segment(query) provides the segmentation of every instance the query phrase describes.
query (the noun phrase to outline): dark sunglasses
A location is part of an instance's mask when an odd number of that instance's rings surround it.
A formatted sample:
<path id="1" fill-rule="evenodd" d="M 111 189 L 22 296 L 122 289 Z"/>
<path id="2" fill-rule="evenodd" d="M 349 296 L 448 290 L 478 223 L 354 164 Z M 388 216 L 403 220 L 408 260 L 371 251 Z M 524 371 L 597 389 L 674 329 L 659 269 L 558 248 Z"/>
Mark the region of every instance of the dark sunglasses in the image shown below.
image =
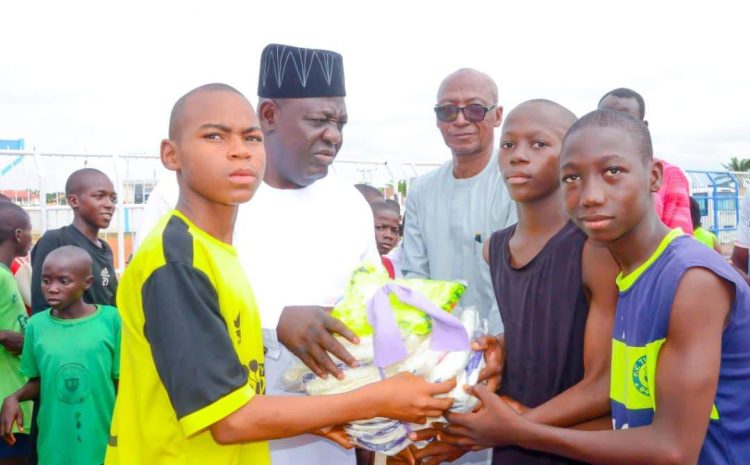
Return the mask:
<path id="1" fill-rule="evenodd" d="M 461 107 L 454 105 L 436 105 L 434 108 L 437 118 L 442 122 L 453 122 L 457 119 L 459 112 L 463 113 L 465 119 L 470 122 L 475 123 L 483 121 L 487 112 L 496 108 L 496 103 L 488 107 L 478 104 L 471 104 Z"/>

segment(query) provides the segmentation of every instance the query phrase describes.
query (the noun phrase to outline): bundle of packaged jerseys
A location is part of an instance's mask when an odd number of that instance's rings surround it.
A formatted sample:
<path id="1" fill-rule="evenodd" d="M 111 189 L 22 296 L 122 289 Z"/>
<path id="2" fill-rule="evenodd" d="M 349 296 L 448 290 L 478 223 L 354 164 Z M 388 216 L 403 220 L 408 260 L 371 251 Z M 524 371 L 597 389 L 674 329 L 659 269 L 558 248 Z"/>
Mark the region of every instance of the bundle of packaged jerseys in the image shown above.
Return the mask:
<path id="1" fill-rule="evenodd" d="M 482 353 L 470 351 L 470 339 L 486 334 L 486 323 L 472 307 L 461 309 L 458 304 L 466 288 L 465 283 L 416 279 L 390 280 L 381 267 L 365 264 L 355 271 L 343 299 L 332 311 L 332 315 L 344 322 L 361 340 L 357 346 L 340 337 L 338 339 L 359 362 L 358 368 L 351 368 L 338 361 L 338 366 L 346 373 L 343 381 L 330 376 L 326 379 L 317 378 L 301 361 L 294 362 L 283 375 L 282 382 L 288 391 L 319 395 L 346 392 L 403 372 L 408 372 L 432 382 L 440 382 L 454 378 L 458 379 L 456 388 L 446 395 L 455 399 L 450 411 L 467 413 L 477 405 L 477 399 L 465 392 L 463 386 L 475 384 L 484 362 Z M 408 432 L 425 427 L 383 418 L 350 423 L 345 429 L 355 444 L 363 448 L 389 455 L 395 455 L 412 443 L 408 438 Z"/>

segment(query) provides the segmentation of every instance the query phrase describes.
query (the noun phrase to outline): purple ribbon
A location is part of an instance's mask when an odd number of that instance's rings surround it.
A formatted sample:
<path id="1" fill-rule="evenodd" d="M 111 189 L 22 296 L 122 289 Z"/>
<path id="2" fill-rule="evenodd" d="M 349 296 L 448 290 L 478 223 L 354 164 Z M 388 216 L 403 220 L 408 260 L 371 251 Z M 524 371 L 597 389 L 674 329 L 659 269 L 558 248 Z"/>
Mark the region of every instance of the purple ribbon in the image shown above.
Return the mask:
<path id="1" fill-rule="evenodd" d="M 437 351 L 462 351 L 469 350 L 469 337 L 459 319 L 441 309 L 427 298 L 415 291 L 407 287 L 392 283 L 388 283 L 378 290 L 368 302 L 366 311 L 369 324 L 373 327 L 374 331 L 373 341 L 375 365 L 380 368 L 384 368 L 402 360 L 408 356 L 406 348 L 402 340 L 389 297 L 393 293 L 403 303 L 421 310 L 432 318 L 432 332 L 430 340 L 430 349 Z"/>

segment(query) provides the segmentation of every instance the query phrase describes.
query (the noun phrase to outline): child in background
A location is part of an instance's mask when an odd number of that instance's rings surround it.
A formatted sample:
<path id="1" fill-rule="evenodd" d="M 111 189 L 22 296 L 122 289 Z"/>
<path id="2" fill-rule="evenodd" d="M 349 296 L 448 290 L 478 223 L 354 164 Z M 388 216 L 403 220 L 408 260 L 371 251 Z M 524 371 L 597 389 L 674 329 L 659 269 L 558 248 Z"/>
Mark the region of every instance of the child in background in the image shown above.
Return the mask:
<path id="1" fill-rule="evenodd" d="M 32 313 L 31 312 L 31 264 L 29 255 L 27 252 L 24 256 L 20 256 L 15 258 L 10 265 L 10 269 L 18 285 L 18 288 L 28 314 Z M 0 202 L 6 201 L 9 202 L 13 202 L 10 198 L 0 193 Z"/>
<path id="2" fill-rule="evenodd" d="M 49 253 L 41 271 L 42 291 L 51 308 L 36 314 L 28 322 L 20 367 L 29 380 L 23 387 L 5 399 L 0 414 L 0 433 L 5 441 L 13 441 L 12 424 L 22 424 L 30 417 L 18 407 L 21 402 L 36 399 L 42 394 L 44 398 L 38 417 L 39 433 L 37 444 L 39 463 L 45 465 L 101 465 L 104 460 L 119 374 L 120 319 L 117 310 L 112 306 L 88 304 L 83 299 L 84 292 L 93 285 L 92 260 L 86 250 L 73 246 L 63 246 Z"/>
<path id="3" fill-rule="evenodd" d="M 397 245 L 399 241 L 401 230 L 401 223 L 400 210 L 396 201 L 379 201 L 371 204 L 374 217 L 375 234 L 378 251 L 384 266 L 388 272 L 391 279 L 395 278 L 397 274 L 393 262 L 386 255 L 390 253 Z"/>
<path id="4" fill-rule="evenodd" d="M 31 286 L 32 314 L 50 307 L 45 300 L 41 288 L 41 274 L 42 266 L 48 253 L 62 245 L 73 245 L 85 249 L 92 258 L 93 283 L 86 290 L 83 297 L 85 302 L 91 304 L 114 305 L 117 283 L 112 250 L 108 244 L 98 238 L 99 230 L 108 228 L 115 210 L 116 196 L 112 182 L 103 172 L 90 168 L 85 168 L 76 171 L 69 176 L 65 188 L 68 204 L 73 209 L 74 217 L 72 224 L 55 230 L 49 230 L 41 237 L 32 250 L 32 282 Z"/>
<path id="5" fill-rule="evenodd" d="M 691 217 L 693 225 L 693 235 L 696 240 L 715 250 L 720 254 L 723 254 L 719 240 L 717 236 L 711 232 L 702 228 L 701 219 L 702 215 L 701 212 L 701 208 L 696 198 L 690 197 L 690 203 Z"/>
<path id="6" fill-rule="evenodd" d="M 19 357 L 24 341 L 24 333 L 27 323 L 27 314 L 16 282 L 9 268 L 15 258 L 27 255 L 31 242 L 31 223 L 28 214 L 19 206 L 7 201 L 0 201 L 0 398 L 4 398 L 23 386 L 27 379 L 21 374 L 21 363 Z M 15 438 L 15 443 L 0 443 L 0 465 L 24 464 L 30 452 L 31 442 L 28 435 L 31 416 L 32 402 L 24 402 L 20 407 L 25 413 L 26 423 L 20 422 L 11 432 L 19 433 Z"/>

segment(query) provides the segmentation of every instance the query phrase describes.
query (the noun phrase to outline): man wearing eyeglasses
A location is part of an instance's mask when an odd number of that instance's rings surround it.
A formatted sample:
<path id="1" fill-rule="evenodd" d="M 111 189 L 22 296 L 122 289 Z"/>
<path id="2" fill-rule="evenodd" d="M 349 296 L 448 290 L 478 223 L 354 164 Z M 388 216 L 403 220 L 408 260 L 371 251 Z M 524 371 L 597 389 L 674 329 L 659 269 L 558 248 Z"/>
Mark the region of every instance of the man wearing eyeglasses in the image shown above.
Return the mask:
<path id="1" fill-rule="evenodd" d="M 461 306 L 475 306 L 489 322 L 489 330 L 492 335 L 502 334 L 503 328 L 492 287 L 488 266 L 482 256 L 484 241 L 489 239 L 492 232 L 509 226 L 517 221 L 515 206 L 508 193 L 501 176 L 494 146 L 494 131 L 501 125 L 503 109 L 498 103 L 498 87 L 488 75 L 472 69 L 460 69 L 444 79 L 439 88 L 435 109 L 437 125 L 453 158 L 436 170 L 419 177 L 412 182 L 406 198 L 403 250 L 403 272 L 408 277 L 467 281 L 469 285 Z M 486 463 L 487 451 L 465 455 L 459 463 Z"/>
<path id="2" fill-rule="evenodd" d="M 516 222 L 516 211 L 502 179 L 493 146 L 495 128 L 501 125 L 503 108 L 498 103 L 497 86 L 488 75 L 472 69 L 460 69 L 444 79 L 439 88 L 435 110 L 437 126 L 452 154 L 452 160 L 433 171 L 417 178 L 413 181 L 407 194 L 403 248 L 403 268 L 405 276 L 438 279 L 465 279 L 469 286 L 462 300 L 462 306 L 474 305 L 490 322 L 491 334 L 502 334 L 502 327 L 493 292 L 488 267 L 482 257 L 483 244 L 495 230 L 504 228 Z"/>

